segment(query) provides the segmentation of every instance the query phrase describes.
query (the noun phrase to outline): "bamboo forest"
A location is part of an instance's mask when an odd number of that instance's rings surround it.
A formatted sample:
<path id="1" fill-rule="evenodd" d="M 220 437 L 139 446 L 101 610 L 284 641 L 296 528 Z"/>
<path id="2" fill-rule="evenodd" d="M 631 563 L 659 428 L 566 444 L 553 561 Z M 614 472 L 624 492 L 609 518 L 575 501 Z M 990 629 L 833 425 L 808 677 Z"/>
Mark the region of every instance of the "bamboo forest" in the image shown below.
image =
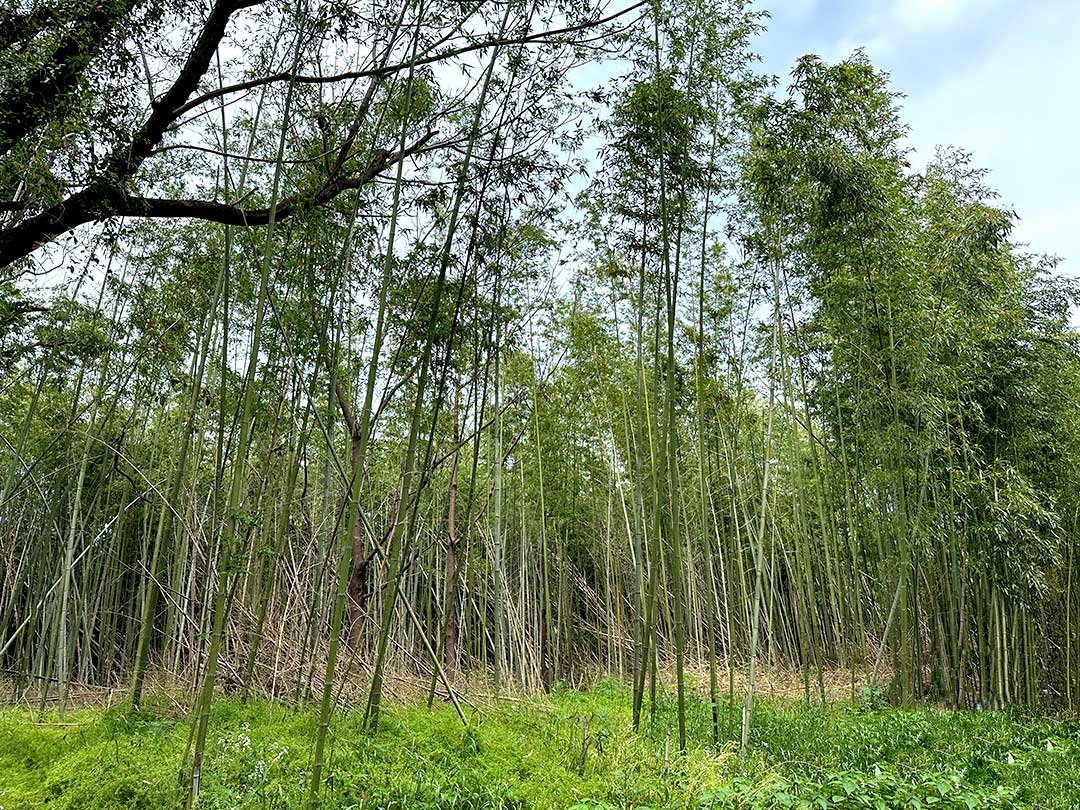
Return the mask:
<path id="1" fill-rule="evenodd" d="M 758 43 L 785 10 L 738 0 L 3 0 L 0 50 L 0 808 L 1057 808 L 1080 808 L 1080 284 L 1048 249 L 1017 238 L 1019 217 L 965 143 L 914 156 L 905 95 L 857 44 L 839 59 L 802 55 L 775 77 L 761 65 Z"/>

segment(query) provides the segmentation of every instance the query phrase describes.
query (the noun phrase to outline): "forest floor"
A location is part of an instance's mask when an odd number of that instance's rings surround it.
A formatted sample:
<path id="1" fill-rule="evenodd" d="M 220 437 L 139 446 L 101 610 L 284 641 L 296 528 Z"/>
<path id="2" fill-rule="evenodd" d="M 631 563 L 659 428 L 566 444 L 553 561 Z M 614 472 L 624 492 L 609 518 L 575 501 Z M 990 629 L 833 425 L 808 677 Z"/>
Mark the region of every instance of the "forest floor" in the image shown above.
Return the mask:
<path id="1" fill-rule="evenodd" d="M 540 698 L 471 698 L 465 727 L 450 705 L 398 705 L 385 712 L 378 733 L 365 731 L 359 710 L 335 718 L 322 807 L 418 810 L 524 808 L 870 808 L 875 809 L 1080 808 L 1080 724 L 1027 714 L 874 707 L 848 702 L 820 704 L 781 698 L 763 698 L 757 704 L 748 756 L 737 754 L 738 707 L 720 707 L 721 745 L 712 745 L 711 708 L 697 696 L 688 705 L 688 752 L 678 756 L 674 700 L 665 696 L 654 717 L 640 735 L 631 731 L 631 694 L 623 684 L 605 680 L 585 691 L 565 689 Z M 157 697 L 137 715 L 126 705 L 71 710 L 62 722 L 19 708 L 0 709 L 0 810 L 31 808 L 167 808 L 176 806 L 189 725 L 174 703 Z M 312 708 L 302 710 L 262 700 L 245 703 L 226 697 L 215 704 L 199 808 L 299 808 L 305 805 L 317 719 Z"/>

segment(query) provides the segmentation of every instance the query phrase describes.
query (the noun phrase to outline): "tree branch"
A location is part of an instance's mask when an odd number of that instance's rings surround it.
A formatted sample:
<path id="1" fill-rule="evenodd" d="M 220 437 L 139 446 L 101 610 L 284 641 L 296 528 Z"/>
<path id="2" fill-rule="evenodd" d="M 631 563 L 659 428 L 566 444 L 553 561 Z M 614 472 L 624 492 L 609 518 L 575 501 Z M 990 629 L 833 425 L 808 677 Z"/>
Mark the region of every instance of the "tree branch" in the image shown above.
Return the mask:
<path id="1" fill-rule="evenodd" d="M 213 201 L 179 200 L 139 197 L 129 197 L 126 209 L 120 212 L 127 216 L 158 218 L 183 217 L 241 226 L 262 226 L 269 222 L 271 210 L 267 208 L 252 209 Z M 324 205 L 345 191 L 361 188 L 371 182 L 382 172 L 399 161 L 419 152 L 437 133 L 431 130 L 405 150 L 398 152 L 379 151 L 360 174 L 329 181 L 313 194 L 291 196 L 279 202 L 274 213 L 278 222 L 299 211 Z"/>
<path id="2" fill-rule="evenodd" d="M 52 53 L 23 81 L 10 85 L 0 100 L 0 154 L 6 153 L 26 135 L 60 113 L 64 99 L 76 90 L 80 79 L 119 21 L 131 11 L 141 0 L 115 0 L 111 2 L 96 3 L 88 14 L 61 37 Z M 26 21 L 31 27 L 24 32 L 15 32 L 13 36 L 20 37 L 27 32 L 34 34 L 33 25 L 55 22 L 55 14 L 51 12 L 47 20 Z"/>
<path id="3" fill-rule="evenodd" d="M 13 12 L 5 16 L 0 22 L 0 48 L 10 48 L 18 44 L 26 43 L 48 28 L 53 27 L 63 22 L 57 10 L 48 6 L 40 5 L 25 13 Z"/>
<path id="4" fill-rule="evenodd" d="M 327 84 L 366 78 L 382 78 L 407 69 L 434 63 L 479 50 L 510 45 L 521 45 L 595 27 L 617 19 L 651 2 L 651 0 L 639 0 L 630 6 L 602 18 L 556 29 L 550 29 L 514 38 L 491 38 L 467 45 L 444 50 L 404 62 L 361 70 L 318 76 L 281 72 L 218 88 L 203 94 L 186 103 L 175 112 L 178 117 L 207 102 L 233 93 L 240 92 L 276 82 L 288 81 L 304 84 Z"/>
<path id="5" fill-rule="evenodd" d="M 279 81 L 316 82 L 323 83 L 358 78 L 387 76 L 404 69 L 432 63 L 498 45 L 521 44 L 548 39 L 601 25 L 646 5 L 651 0 L 640 0 L 606 17 L 513 38 L 494 38 L 432 53 L 401 63 L 327 77 L 311 77 L 281 73 L 216 90 L 189 101 L 207 71 L 234 12 L 261 4 L 264 0 L 216 0 L 172 85 L 151 103 L 151 113 L 130 139 L 106 158 L 103 169 L 85 187 L 53 206 L 0 231 L 0 268 L 25 257 L 42 245 L 80 225 L 117 216 L 152 217 L 184 217 L 242 226 L 263 225 L 269 220 L 269 209 L 247 209 L 241 205 L 207 201 L 152 198 L 131 193 L 131 183 L 142 164 L 155 152 L 169 128 L 188 110 L 226 94 Z M 385 167 L 425 149 L 434 132 L 429 133 L 401 153 L 378 152 L 360 175 L 339 177 L 341 154 L 323 186 L 313 193 L 284 199 L 276 208 L 276 218 L 283 219 L 303 208 L 323 205 L 343 192 L 371 183 Z M 12 124 L 13 115 L 0 117 L 0 153 L 16 140 L 11 139 L 38 126 L 33 121 Z M 116 0 L 106 5 L 115 16 L 126 12 L 143 0 Z M 54 96 L 66 91 L 68 79 L 61 77 L 50 87 Z M 88 59 L 85 48 L 74 50 L 79 59 Z M 107 14 L 106 9 L 95 6 L 97 14 Z M 28 98 L 38 98 L 41 93 L 29 92 Z M 47 107 L 35 101 L 39 113 Z M 106 33 L 120 16 L 116 16 Z"/>
<path id="6" fill-rule="evenodd" d="M 14 227 L 0 232 L 0 267 L 28 254 L 43 241 L 41 234 L 57 235 L 85 223 L 115 216 L 150 218 L 187 218 L 245 227 L 266 225 L 270 220 L 270 208 L 249 208 L 239 205 L 203 200 L 154 198 L 126 194 L 122 191 L 106 189 L 102 198 L 92 197 L 83 192 L 73 195 L 67 202 Z M 275 219 L 280 221 L 302 210 L 324 205 L 345 191 L 360 188 L 372 182 L 379 174 L 398 162 L 423 151 L 426 144 L 438 133 L 434 130 L 427 133 L 405 149 L 397 152 L 378 150 L 360 174 L 330 180 L 313 193 L 294 195 L 283 200 L 276 206 Z"/>
<path id="7" fill-rule="evenodd" d="M 107 164 L 106 173 L 122 180 L 129 179 L 162 139 L 168 128 L 179 115 L 177 108 L 184 103 L 197 88 L 200 80 L 207 72 L 215 52 L 222 39 L 231 16 L 239 10 L 261 4 L 264 0 L 219 0 L 212 9 L 182 68 L 175 81 L 161 97 L 152 101 L 152 114 L 133 137 L 129 148 L 116 150 Z"/>
<path id="8" fill-rule="evenodd" d="M 116 149 L 107 160 L 103 171 L 84 188 L 52 207 L 9 228 L 0 231 L 0 268 L 30 254 L 34 249 L 81 224 L 131 212 L 132 199 L 125 188 L 142 163 L 148 158 L 178 115 L 175 111 L 196 89 L 225 33 L 230 17 L 238 10 L 259 4 L 264 0 L 218 0 L 203 25 L 175 81 L 161 97 L 153 101 L 151 114 L 128 143 Z M 19 117 L 6 110 L 0 122 L 0 153 L 14 142 L 11 135 L 25 134 L 38 124 L 33 122 L 13 123 L 11 119 Z M 40 100 L 52 92 L 52 98 L 65 91 L 71 70 L 59 70 L 60 78 L 36 90 L 32 87 L 21 90 L 31 99 L 38 98 L 36 109 L 44 109 Z M 85 70 L 85 51 L 75 49 L 76 62 Z M 136 0 L 115 3 L 115 8 L 128 10 Z M 53 59 L 62 51 L 58 48 Z"/>

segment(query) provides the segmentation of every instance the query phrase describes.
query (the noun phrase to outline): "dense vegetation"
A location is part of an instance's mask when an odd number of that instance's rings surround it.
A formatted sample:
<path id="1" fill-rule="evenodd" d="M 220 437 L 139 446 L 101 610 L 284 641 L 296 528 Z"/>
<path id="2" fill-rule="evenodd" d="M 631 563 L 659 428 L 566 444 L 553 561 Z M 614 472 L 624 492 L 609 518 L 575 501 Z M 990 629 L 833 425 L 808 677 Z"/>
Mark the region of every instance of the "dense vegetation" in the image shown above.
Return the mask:
<path id="1" fill-rule="evenodd" d="M 654 730 L 641 735 L 631 732 L 631 692 L 603 682 L 588 692 L 558 690 L 546 698 L 512 703 L 479 697 L 464 728 L 451 708 L 389 708 L 378 734 L 367 732 L 360 709 L 338 718 L 333 749 L 334 778 L 327 783 L 323 807 L 398 810 L 463 810 L 527 808 L 589 810 L 624 808 L 740 810 L 903 808 L 1072 810 L 1080 791 L 1080 729 L 1051 722 L 990 712 L 957 714 L 923 709 L 831 707 L 761 700 L 755 708 L 751 758 L 740 758 L 731 746 L 710 747 L 710 704 L 697 698 L 688 701 L 689 751 L 678 757 L 670 734 L 677 721 L 675 701 L 663 698 Z M 139 714 L 122 705 L 105 712 L 72 711 L 70 726 L 30 727 L 22 710 L 0 711 L 0 800 L 6 810 L 51 806 L 59 809 L 150 808 L 174 806 L 178 788 L 175 775 L 182 762 L 186 725 L 170 708 L 148 704 Z M 266 702 L 223 699 L 213 709 L 214 734 L 207 747 L 208 774 L 200 798 L 200 807 L 248 810 L 303 806 L 317 716 Z"/>
<path id="2" fill-rule="evenodd" d="M 860 52 L 835 65 L 807 55 L 784 83 L 759 74 L 752 48 L 766 17 L 742 0 L 640 2 L 607 8 L 583 0 L 214 2 L 207 11 L 158 0 L 6 4 L 0 74 L 0 659 L 9 698 L 65 715 L 72 686 L 126 685 L 130 708 L 91 722 L 84 744 L 175 747 L 183 732 L 137 715 L 148 680 L 190 695 L 190 734 L 176 763 L 190 803 L 237 764 L 218 759 L 220 729 L 246 717 L 312 740 L 303 746 L 310 806 L 345 789 L 330 768 L 335 729 L 379 725 L 385 681 L 394 673 L 422 677 L 468 729 L 467 679 L 525 692 L 615 675 L 630 682 L 630 727 L 656 735 L 666 687 L 674 689 L 673 752 L 701 736 L 686 669 L 707 671 L 709 738 L 751 752 L 772 710 L 753 708 L 760 667 L 799 670 L 808 701 L 842 671 L 852 697 L 867 682 L 893 704 L 1072 709 L 1080 683 L 1074 550 L 1080 512 L 1080 342 L 1069 322 L 1077 288 L 1009 236 L 1014 221 L 965 151 L 945 148 L 920 169 L 910 165 L 899 96 Z M 317 719 L 214 701 L 220 692 L 317 704 Z M 912 789 L 903 775 L 825 759 L 898 791 Z M 935 724 L 934 715 L 895 713 L 900 722 Z M 362 708 L 336 715 L 360 691 Z"/>

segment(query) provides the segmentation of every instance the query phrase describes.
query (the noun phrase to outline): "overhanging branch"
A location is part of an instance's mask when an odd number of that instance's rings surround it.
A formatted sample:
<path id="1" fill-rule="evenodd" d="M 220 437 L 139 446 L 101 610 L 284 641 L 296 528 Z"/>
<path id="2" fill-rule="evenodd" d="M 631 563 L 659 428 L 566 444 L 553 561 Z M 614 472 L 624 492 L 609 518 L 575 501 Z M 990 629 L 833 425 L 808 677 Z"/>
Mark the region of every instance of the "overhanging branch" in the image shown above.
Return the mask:
<path id="1" fill-rule="evenodd" d="M 550 39 L 584 30 L 608 23 L 648 4 L 652 0 L 639 0 L 628 7 L 597 20 L 592 20 L 556 29 L 550 29 L 512 38 L 490 38 L 467 45 L 435 52 L 404 62 L 359 70 L 327 75 L 308 75 L 289 72 L 281 72 L 218 88 L 203 94 L 189 101 L 175 111 L 174 117 L 178 117 L 208 102 L 220 97 L 274 83 L 287 81 L 300 84 L 330 84 L 367 78 L 382 78 L 409 69 L 431 64 L 475 51 L 510 45 L 522 45 Z"/>
<path id="2" fill-rule="evenodd" d="M 142 197 L 129 197 L 126 209 L 120 212 L 126 216 L 153 218 L 190 218 L 238 226 L 261 226 L 269 223 L 271 208 L 251 208 L 212 201 L 184 199 L 180 200 Z M 385 169 L 410 156 L 419 153 L 437 132 L 431 131 L 401 152 L 380 151 L 362 173 L 328 182 L 313 194 L 291 196 L 281 201 L 274 212 L 276 221 L 280 221 L 304 209 L 324 205 L 345 191 L 358 189 L 370 183 Z"/>
<path id="3" fill-rule="evenodd" d="M 0 233 L 0 267 L 28 254 L 45 240 L 39 235 L 45 233 L 50 238 L 82 224 L 118 216 L 146 218 L 186 218 L 246 227 L 266 225 L 270 218 L 271 208 L 248 208 L 241 205 L 202 200 L 157 198 L 126 194 L 117 189 L 87 189 L 72 196 L 65 205 L 54 208 Z M 378 150 L 361 173 L 329 180 L 313 193 L 292 195 L 279 202 L 274 213 L 276 220 L 280 221 L 300 211 L 324 205 L 345 191 L 358 189 L 372 182 L 378 175 L 397 162 L 422 152 L 437 133 L 431 130 L 402 151 Z"/>

